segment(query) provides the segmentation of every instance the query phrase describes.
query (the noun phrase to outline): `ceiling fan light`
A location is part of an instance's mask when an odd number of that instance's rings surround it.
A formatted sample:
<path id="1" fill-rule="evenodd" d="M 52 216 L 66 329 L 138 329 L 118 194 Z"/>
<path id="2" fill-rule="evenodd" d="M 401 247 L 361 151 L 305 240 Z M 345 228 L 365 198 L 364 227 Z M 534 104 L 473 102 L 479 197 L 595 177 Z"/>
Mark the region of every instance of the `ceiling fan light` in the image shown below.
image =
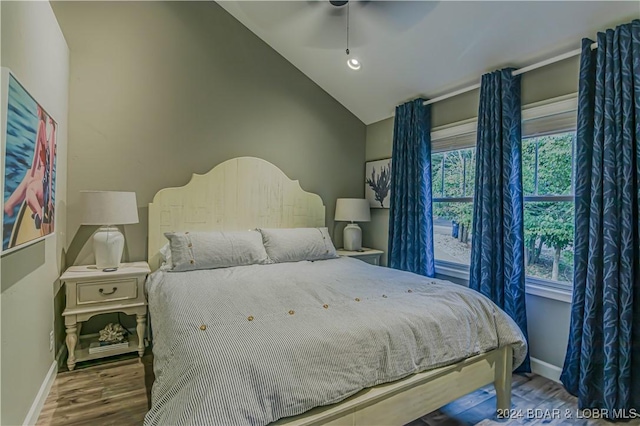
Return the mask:
<path id="1" fill-rule="evenodd" d="M 354 70 L 359 70 L 361 67 L 361 63 L 355 58 L 352 58 L 348 59 L 347 63 L 349 67 L 350 68 Z"/>

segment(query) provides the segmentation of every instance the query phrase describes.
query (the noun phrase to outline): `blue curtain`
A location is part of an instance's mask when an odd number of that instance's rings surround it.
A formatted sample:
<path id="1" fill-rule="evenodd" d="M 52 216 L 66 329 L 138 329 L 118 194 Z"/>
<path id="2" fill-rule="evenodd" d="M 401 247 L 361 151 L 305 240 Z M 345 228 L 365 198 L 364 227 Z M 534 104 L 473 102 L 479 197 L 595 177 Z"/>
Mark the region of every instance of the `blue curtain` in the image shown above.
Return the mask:
<path id="1" fill-rule="evenodd" d="M 421 98 L 396 107 L 394 126 L 390 207 L 388 260 L 390 267 L 412 272 L 431 277 L 435 276 L 432 211 L 431 161 L 430 120 L 430 106 L 424 106 Z"/>
<path id="2" fill-rule="evenodd" d="M 473 234 L 470 273 L 470 287 L 487 296 L 516 321 L 526 338 L 527 334 L 527 324 L 525 302 L 524 237 L 522 165 L 520 76 L 512 76 L 512 68 L 482 75 L 477 135 L 475 191 L 472 230 Z M 529 354 L 516 372 L 530 372 Z"/>
<path id="3" fill-rule="evenodd" d="M 568 391 L 579 397 L 579 407 L 607 409 L 611 418 L 613 410 L 634 408 L 640 412 L 640 117 L 640 19 L 597 35 L 598 50 L 590 51 L 591 40 L 583 39 L 579 83 L 578 128 L 576 146 L 575 209 L 574 284 L 569 342 L 561 379 Z"/>

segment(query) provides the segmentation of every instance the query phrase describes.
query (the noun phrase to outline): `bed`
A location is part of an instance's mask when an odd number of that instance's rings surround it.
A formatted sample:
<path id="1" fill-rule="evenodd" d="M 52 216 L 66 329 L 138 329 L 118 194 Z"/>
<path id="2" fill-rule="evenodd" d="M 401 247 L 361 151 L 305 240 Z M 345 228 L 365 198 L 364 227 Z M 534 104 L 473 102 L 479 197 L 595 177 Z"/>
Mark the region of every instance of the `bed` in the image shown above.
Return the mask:
<path id="1" fill-rule="evenodd" d="M 152 392 L 152 404 L 144 424 L 213 424 L 362 425 L 407 423 L 465 394 L 491 383 L 496 387 L 498 409 L 510 408 L 511 372 L 526 354 L 526 345 L 516 324 L 487 299 L 463 286 L 367 264 L 356 259 L 340 258 L 319 261 L 240 266 L 222 269 L 173 272 L 158 270 L 151 275 L 146 286 L 154 337 L 154 370 L 156 377 Z M 154 270 L 160 266 L 160 250 L 166 242 L 163 233 L 174 231 L 246 230 L 256 228 L 295 228 L 324 226 L 325 210 L 320 196 L 303 191 L 297 181 L 291 181 L 277 167 L 261 159 L 242 157 L 224 162 L 205 175 L 196 175 L 185 187 L 160 190 L 149 207 L 149 262 Z"/>

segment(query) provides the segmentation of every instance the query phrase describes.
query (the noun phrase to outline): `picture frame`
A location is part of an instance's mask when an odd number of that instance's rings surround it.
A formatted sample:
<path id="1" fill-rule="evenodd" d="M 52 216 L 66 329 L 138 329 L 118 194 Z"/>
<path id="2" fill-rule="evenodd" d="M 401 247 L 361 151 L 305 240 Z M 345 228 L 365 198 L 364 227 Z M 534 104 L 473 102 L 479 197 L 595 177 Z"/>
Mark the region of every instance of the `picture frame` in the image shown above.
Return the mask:
<path id="1" fill-rule="evenodd" d="M 371 208 L 387 209 L 390 207 L 391 187 L 391 175 L 392 171 L 391 158 L 377 160 L 365 162 L 365 197 L 369 202 Z"/>
<path id="2" fill-rule="evenodd" d="M 4 255 L 42 240 L 55 234 L 56 212 L 56 190 L 57 136 L 58 124 L 52 117 L 8 68 L 3 67 L 0 71 L 1 75 L 0 122 L 0 168 L 2 195 L 0 218 L 2 225 L 0 229 L 1 238 L 0 253 Z"/>

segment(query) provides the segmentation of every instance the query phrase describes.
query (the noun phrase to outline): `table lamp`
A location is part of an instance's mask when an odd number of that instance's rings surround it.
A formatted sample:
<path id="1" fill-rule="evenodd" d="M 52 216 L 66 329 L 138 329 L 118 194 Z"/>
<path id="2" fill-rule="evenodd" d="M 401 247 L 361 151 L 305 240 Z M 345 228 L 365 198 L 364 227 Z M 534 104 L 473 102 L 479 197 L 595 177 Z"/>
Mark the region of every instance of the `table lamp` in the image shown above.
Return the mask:
<path id="1" fill-rule="evenodd" d="M 350 251 L 355 251 L 362 250 L 362 232 L 360 227 L 355 222 L 366 222 L 370 221 L 370 206 L 369 201 L 365 199 L 345 198 L 339 198 L 336 203 L 335 220 L 351 222 L 344 228 L 343 235 L 343 248 Z"/>
<path id="2" fill-rule="evenodd" d="M 96 268 L 109 271 L 116 270 L 120 265 L 124 247 L 124 236 L 115 225 L 133 224 L 138 223 L 138 212 L 135 192 L 95 191 L 81 191 L 82 225 L 101 225 L 93 237 L 93 247 L 96 263 Z"/>

